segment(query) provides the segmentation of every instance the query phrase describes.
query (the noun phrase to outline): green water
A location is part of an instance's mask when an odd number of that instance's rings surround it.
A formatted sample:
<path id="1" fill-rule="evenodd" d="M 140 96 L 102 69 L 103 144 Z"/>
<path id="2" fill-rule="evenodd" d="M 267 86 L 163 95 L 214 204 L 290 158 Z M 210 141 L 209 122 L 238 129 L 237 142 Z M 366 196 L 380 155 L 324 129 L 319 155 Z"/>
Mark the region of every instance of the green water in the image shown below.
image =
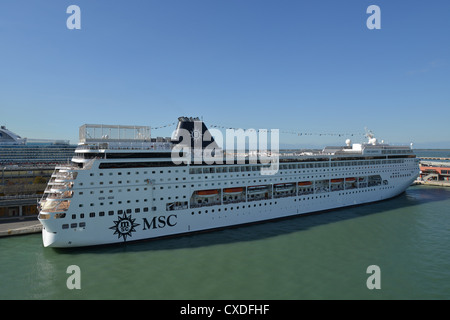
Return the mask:
<path id="1" fill-rule="evenodd" d="M 414 186 L 398 197 L 378 203 L 274 222 L 170 239 L 113 246 L 65 250 L 43 248 L 40 235 L 19 236 L 0 239 L 0 299 L 450 299 L 450 188 Z M 79 265 L 81 273 L 81 290 L 68 290 L 66 268 L 71 265 Z M 381 289 L 368 290 L 366 269 L 370 265 L 379 265 Z"/>

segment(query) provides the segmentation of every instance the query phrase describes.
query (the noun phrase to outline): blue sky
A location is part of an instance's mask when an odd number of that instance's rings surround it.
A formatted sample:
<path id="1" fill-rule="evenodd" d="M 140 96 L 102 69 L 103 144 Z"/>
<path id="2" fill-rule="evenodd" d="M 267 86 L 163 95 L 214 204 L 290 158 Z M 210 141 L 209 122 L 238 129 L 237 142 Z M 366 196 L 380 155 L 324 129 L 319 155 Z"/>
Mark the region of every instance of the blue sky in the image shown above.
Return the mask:
<path id="1" fill-rule="evenodd" d="M 2 0 L 0 4 L 0 123 L 18 134 L 31 138 L 70 139 L 74 144 L 78 139 L 78 127 L 85 123 L 126 124 L 160 126 L 174 122 L 180 116 L 200 116 L 208 124 L 240 128 L 274 128 L 286 131 L 321 133 L 362 133 L 367 126 L 381 139 L 394 143 L 414 143 L 418 147 L 435 147 L 450 148 L 450 1 L 320 0 L 110 0 L 52 0 L 44 1 Z M 313 144 L 343 143 L 343 138 L 280 134 L 281 143 L 302 145 Z M 370 30 L 366 27 L 367 7 L 373 3 L 381 8 L 381 30 Z M 66 8 L 73 3 L 81 8 L 81 30 L 68 30 Z M 152 135 L 170 136 L 171 129 L 153 130 Z"/>

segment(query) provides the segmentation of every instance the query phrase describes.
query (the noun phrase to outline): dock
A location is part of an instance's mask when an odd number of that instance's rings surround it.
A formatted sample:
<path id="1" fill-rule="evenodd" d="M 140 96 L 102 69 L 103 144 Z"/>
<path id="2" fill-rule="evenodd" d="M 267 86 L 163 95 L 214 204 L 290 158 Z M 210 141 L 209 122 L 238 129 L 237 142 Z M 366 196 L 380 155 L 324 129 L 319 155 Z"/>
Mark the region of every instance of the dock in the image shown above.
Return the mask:
<path id="1" fill-rule="evenodd" d="M 450 182 L 448 181 L 439 181 L 433 180 L 425 181 L 418 179 L 411 184 L 414 185 L 424 185 L 433 186 L 446 187 L 450 187 Z"/>
<path id="2" fill-rule="evenodd" d="M 1 237 L 30 234 L 39 233 L 42 231 L 42 224 L 35 218 L 31 219 L 1 219 L 4 220 L 0 222 L 0 237 Z"/>

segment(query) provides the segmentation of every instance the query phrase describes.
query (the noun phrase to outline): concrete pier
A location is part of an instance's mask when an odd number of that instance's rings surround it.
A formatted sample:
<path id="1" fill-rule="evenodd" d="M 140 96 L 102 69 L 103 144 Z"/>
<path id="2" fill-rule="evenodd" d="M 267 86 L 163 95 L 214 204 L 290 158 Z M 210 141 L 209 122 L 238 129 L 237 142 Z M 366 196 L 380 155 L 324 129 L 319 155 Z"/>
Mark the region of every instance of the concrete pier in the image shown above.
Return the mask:
<path id="1" fill-rule="evenodd" d="M 35 217 L 31 219 L 0 219 L 0 237 L 29 234 L 38 233 L 42 232 L 42 225 Z"/>
<path id="2" fill-rule="evenodd" d="M 415 180 L 412 185 L 424 185 L 435 186 L 446 187 L 450 187 L 450 181 L 442 181 L 430 180 L 426 181 L 420 180 Z"/>

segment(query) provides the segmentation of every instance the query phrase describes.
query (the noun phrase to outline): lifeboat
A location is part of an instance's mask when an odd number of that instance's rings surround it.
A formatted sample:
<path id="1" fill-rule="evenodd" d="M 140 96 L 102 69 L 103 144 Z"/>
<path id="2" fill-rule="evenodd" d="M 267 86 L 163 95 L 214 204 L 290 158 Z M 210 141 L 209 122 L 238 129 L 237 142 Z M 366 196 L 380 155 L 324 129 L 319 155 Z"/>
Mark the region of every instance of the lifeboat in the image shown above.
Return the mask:
<path id="1" fill-rule="evenodd" d="M 298 182 L 298 186 L 301 187 L 307 187 L 312 185 L 312 182 L 310 181 L 305 181 L 301 182 Z"/>
<path id="2" fill-rule="evenodd" d="M 223 190 L 225 192 L 223 193 L 229 195 L 234 194 L 239 194 L 243 192 L 243 187 L 237 187 L 233 188 L 227 188 Z"/>
<path id="3" fill-rule="evenodd" d="M 216 189 L 212 189 L 214 190 L 203 190 L 197 191 L 197 195 L 199 196 L 206 197 L 212 197 L 218 195 L 219 191 Z"/>
<path id="4" fill-rule="evenodd" d="M 345 180 L 341 179 L 331 179 L 331 183 L 334 184 L 338 184 L 343 182 Z"/>
<path id="5" fill-rule="evenodd" d="M 351 183 L 355 182 L 356 180 L 356 178 L 352 177 L 350 178 L 346 178 L 346 182 Z"/>

